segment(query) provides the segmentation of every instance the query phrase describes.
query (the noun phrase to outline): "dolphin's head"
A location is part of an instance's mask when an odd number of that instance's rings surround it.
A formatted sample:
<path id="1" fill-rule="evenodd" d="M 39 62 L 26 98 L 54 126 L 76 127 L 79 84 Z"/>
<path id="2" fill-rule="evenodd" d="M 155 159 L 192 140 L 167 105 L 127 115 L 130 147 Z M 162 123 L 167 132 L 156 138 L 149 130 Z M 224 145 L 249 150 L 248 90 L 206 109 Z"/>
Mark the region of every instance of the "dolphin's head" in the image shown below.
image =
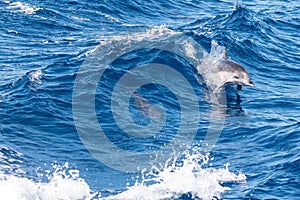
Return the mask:
<path id="1" fill-rule="evenodd" d="M 249 74 L 244 67 L 237 63 L 233 61 L 225 59 L 219 59 L 216 64 L 217 67 L 220 75 L 220 80 L 222 80 L 222 84 L 220 87 L 224 85 L 233 84 L 235 84 L 239 86 L 239 87 L 243 86 L 241 85 L 254 86 L 253 82 L 250 79 Z"/>

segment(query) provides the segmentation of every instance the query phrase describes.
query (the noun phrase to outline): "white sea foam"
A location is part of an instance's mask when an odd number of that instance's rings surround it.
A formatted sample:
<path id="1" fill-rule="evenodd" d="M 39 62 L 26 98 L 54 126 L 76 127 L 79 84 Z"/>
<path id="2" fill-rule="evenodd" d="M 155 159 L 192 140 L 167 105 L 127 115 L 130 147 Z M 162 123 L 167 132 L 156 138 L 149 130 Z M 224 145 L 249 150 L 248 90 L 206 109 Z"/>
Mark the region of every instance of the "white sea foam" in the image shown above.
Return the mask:
<path id="1" fill-rule="evenodd" d="M 110 44 L 115 41 L 124 41 L 124 43 L 128 42 L 129 41 L 147 41 L 145 40 L 151 41 L 156 40 L 154 39 L 161 40 L 174 35 L 178 35 L 182 33 L 175 31 L 168 28 L 164 25 L 160 25 L 162 26 L 155 26 L 146 30 L 147 31 L 139 32 L 131 32 L 129 35 L 128 33 L 116 36 L 106 37 L 105 37 L 100 46 L 108 44 Z"/>
<path id="2" fill-rule="evenodd" d="M 117 18 L 107 14 L 103 15 L 108 19 L 115 22 L 120 22 L 120 19 Z"/>
<path id="3" fill-rule="evenodd" d="M 49 175 L 49 182 L 37 182 L 27 178 L 10 175 L 0 174 L 0 189 L 1 199 L 18 200 L 54 200 L 58 199 L 69 200 L 73 200 L 92 199 L 93 195 L 87 183 L 81 178 L 79 178 L 79 170 L 69 170 L 67 173 L 65 170 L 61 170 L 61 166 L 56 166 L 56 170 L 53 174 Z"/>
<path id="4" fill-rule="evenodd" d="M 98 199 L 115 200 L 148 200 L 173 199 L 179 198 L 184 195 L 189 195 L 193 199 L 200 199 L 209 200 L 215 198 L 220 198 L 222 194 L 231 189 L 221 183 L 232 182 L 245 182 L 247 177 L 243 174 L 236 174 L 229 171 L 228 164 L 223 168 L 218 169 L 211 167 L 203 167 L 208 165 L 210 160 L 208 156 L 203 156 L 199 153 L 181 158 L 181 162 L 176 162 L 176 159 L 169 159 L 164 166 L 153 166 L 151 172 L 142 174 L 142 181 L 137 181 L 133 186 L 129 186 L 126 191 L 109 197 Z M 46 171 L 40 175 L 46 177 L 48 181 L 42 182 L 23 177 L 21 172 L 19 176 L 0 173 L 0 190 L 1 198 L 13 200 L 54 200 L 58 199 L 67 200 L 90 200 L 99 198 L 100 193 L 91 191 L 89 186 L 84 179 L 79 177 L 79 170 L 70 170 L 67 162 L 64 166 L 53 165 L 54 172 Z"/>
<path id="5" fill-rule="evenodd" d="M 201 74 L 205 81 L 212 91 L 216 91 L 216 88 L 218 88 L 223 85 L 223 79 L 219 77 L 226 76 L 222 74 L 221 74 L 218 68 L 217 69 L 217 64 L 218 60 L 222 58 L 226 53 L 225 47 L 219 45 L 216 41 L 212 40 L 210 53 L 205 52 L 200 64 L 197 67 L 198 73 Z"/>
<path id="6" fill-rule="evenodd" d="M 29 88 L 34 91 L 36 91 L 42 84 L 42 70 L 38 69 L 36 70 L 32 70 L 31 73 L 30 71 L 28 76 L 29 82 Z"/>
<path id="7" fill-rule="evenodd" d="M 8 4 L 9 5 L 8 8 L 15 11 L 20 12 L 22 12 L 26 14 L 31 15 L 36 13 L 36 11 L 43 9 L 41 8 L 32 6 L 28 4 L 20 2 L 13 2 L 7 1 L 3 1 L 3 2 Z"/>
<path id="8" fill-rule="evenodd" d="M 30 82 L 38 84 L 41 84 L 42 83 L 41 79 L 42 75 L 42 72 L 39 68 L 38 70 L 34 70 L 29 73 L 29 78 Z"/>
<path id="9" fill-rule="evenodd" d="M 81 17 L 74 16 L 72 17 L 74 20 L 81 21 L 92 21 L 90 19 Z"/>
<path id="10" fill-rule="evenodd" d="M 199 154 L 197 155 L 189 156 L 184 160 L 182 165 L 177 167 L 175 163 L 169 165 L 167 164 L 161 169 L 154 168 L 153 172 L 147 174 L 143 176 L 143 181 L 137 182 L 132 186 L 127 188 L 127 190 L 117 195 L 104 198 L 107 200 L 115 200 L 119 199 L 128 200 L 137 200 L 168 199 L 179 198 L 184 195 L 190 195 L 194 199 L 200 199 L 209 200 L 216 197 L 220 199 L 220 195 L 226 191 L 230 190 L 230 187 L 222 186 L 221 183 L 228 182 L 239 182 L 247 180 L 245 174 L 235 174 L 229 171 L 228 164 L 223 168 L 219 169 L 215 169 L 211 167 L 207 168 L 203 168 L 203 164 L 207 164 L 208 160 L 208 157 L 204 157 Z"/>

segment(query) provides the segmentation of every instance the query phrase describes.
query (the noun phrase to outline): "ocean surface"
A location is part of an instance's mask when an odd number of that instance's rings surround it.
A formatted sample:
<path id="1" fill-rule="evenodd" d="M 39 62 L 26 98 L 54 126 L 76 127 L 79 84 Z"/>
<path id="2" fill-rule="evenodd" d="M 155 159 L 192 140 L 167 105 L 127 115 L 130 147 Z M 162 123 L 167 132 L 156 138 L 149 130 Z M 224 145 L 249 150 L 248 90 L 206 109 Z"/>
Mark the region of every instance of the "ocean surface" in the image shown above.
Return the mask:
<path id="1" fill-rule="evenodd" d="M 282 1 L 235 1 L 221 0 L 202 1 L 194 0 L 167 0 L 159 1 L 123 0 L 98 1 L 76 0 L 39 1 L 27 0 L 0 0 L 0 199 L 14 200 L 99 199 L 239 199 L 300 199 L 300 4 L 298 0 Z M 227 57 L 241 64 L 247 69 L 254 87 L 244 86 L 240 91 L 231 85 L 219 91 L 212 90 L 211 82 L 218 81 L 218 77 L 206 77 L 204 71 L 209 70 L 214 61 L 224 54 L 224 46 L 227 50 Z M 212 142 L 206 138 L 210 130 L 214 133 Z M 214 101 L 212 94 L 219 96 Z M 222 105 L 220 98 L 226 98 Z"/>

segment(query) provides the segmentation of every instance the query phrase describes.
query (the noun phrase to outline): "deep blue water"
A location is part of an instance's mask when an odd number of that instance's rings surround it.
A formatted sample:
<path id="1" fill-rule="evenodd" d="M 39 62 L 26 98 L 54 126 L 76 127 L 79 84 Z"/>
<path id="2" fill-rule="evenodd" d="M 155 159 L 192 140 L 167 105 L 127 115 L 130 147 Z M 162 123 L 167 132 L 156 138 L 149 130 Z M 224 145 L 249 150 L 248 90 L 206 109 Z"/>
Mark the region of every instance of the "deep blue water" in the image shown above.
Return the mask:
<path id="1" fill-rule="evenodd" d="M 14 185 L 7 176 L 21 177 L 36 183 L 47 183 L 57 168 L 67 173 L 75 169 L 79 171 L 79 175 L 89 187 L 91 192 L 97 196 L 110 196 L 124 191 L 136 181 L 139 174 L 127 173 L 113 169 L 98 161 L 85 147 L 77 132 L 73 117 L 72 102 L 73 89 L 78 71 L 87 57 L 87 52 L 95 48 L 101 42 L 125 32 L 129 34 L 161 26 L 183 33 L 195 40 L 209 52 L 212 39 L 227 48 L 227 56 L 246 67 L 255 86 L 245 87 L 239 92 L 230 87 L 227 91 L 226 121 L 219 139 L 210 156 L 212 168 L 218 169 L 229 163 L 229 170 L 234 173 L 243 173 L 246 177 L 246 181 L 242 183 L 238 182 L 220 183 L 232 189 L 221 194 L 221 199 L 300 199 L 300 36 L 300 1 L 245 1 L 237 3 L 229 1 L 198 1 L 194 0 L 164 1 L 85 1 L 34 1 L 30 0 L 16 1 L 0 0 L 0 170 L 1 178 L 0 190 L 10 184 L 17 188 L 26 188 L 20 194 L 26 199 L 52 199 L 42 195 L 26 197 L 33 187 L 26 185 Z M 112 103 L 109 96 L 116 83 L 125 71 L 139 65 L 153 62 L 174 66 L 190 83 L 199 99 L 201 117 L 195 143 L 204 135 L 209 124 L 206 114 L 210 108 L 210 102 L 205 99 L 206 85 L 200 81 L 195 69 L 181 58 L 172 54 L 153 49 L 146 49 L 121 57 L 113 63 L 97 87 L 95 105 L 98 121 L 106 131 L 107 137 L 119 147 L 131 152 L 147 152 L 168 144 L 179 128 L 180 120 L 180 103 L 168 88 L 161 85 L 145 85 L 137 91 L 150 102 L 157 103 L 166 109 L 166 122 L 156 138 L 136 139 L 125 134 L 116 124 L 110 107 Z M 136 124 L 146 125 L 151 122 L 131 99 L 131 111 Z M 181 198 L 190 199 L 189 194 L 183 193 Z M 65 191 L 58 186 L 58 194 L 62 195 Z M 63 166 L 68 163 L 65 167 L 55 167 L 51 165 Z"/>

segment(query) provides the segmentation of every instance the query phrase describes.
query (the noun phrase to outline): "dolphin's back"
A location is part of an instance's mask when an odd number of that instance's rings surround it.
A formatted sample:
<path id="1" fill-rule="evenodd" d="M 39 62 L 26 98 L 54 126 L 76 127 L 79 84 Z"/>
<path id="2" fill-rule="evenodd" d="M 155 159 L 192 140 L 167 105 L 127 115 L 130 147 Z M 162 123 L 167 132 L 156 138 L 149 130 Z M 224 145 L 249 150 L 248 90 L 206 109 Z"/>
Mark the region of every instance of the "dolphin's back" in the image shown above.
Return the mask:
<path id="1" fill-rule="evenodd" d="M 246 73 L 247 73 L 247 72 L 244 67 L 243 67 L 239 64 L 233 61 L 225 59 L 221 59 L 217 62 L 219 62 L 218 65 L 219 70 L 223 71 L 234 72 L 240 71 Z"/>

